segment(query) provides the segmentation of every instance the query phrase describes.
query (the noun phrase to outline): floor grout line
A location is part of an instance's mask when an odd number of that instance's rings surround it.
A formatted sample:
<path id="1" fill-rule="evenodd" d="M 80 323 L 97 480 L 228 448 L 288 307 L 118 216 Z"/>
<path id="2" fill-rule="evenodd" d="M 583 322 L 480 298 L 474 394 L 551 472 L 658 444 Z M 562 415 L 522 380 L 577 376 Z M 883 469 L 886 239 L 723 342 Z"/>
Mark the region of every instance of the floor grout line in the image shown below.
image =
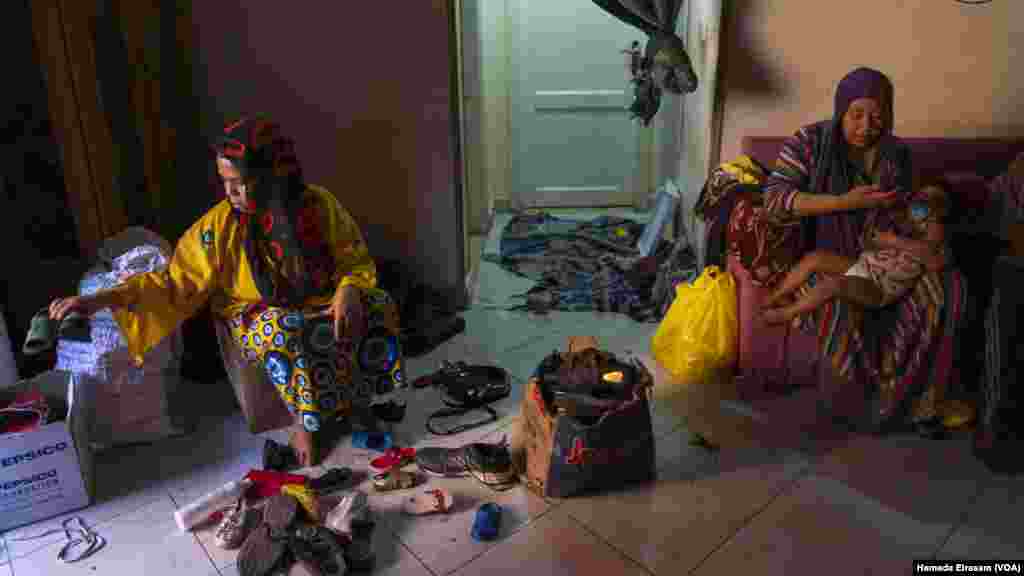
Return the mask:
<path id="1" fill-rule="evenodd" d="M 602 543 L 617 553 L 623 558 L 651 576 L 656 576 L 653 570 L 631 556 L 623 550 L 613 544 L 570 513 L 567 512 L 566 515 L 570 520 L 574 522 L 585 532 L 589 534 Z"/>
<path id="2" fill-rule="evenodd" d="M 760 515 L 770 506 L 777 501 L 784 495 L 792 492 L 801 481 L 812 475 L 811 465 L 806 468 L 796 475 L 789 481 L 784 483 L 776 493 L 762 506 L 754 511 L 745 518 L 739 527 L 726 537 L 700 560 L 688 574 L 693 575 L 716 553 L 723 548 L 734 539 L 736 535 L 751 524 L 754 519 Z"/>
<path id="3" fill-rule="evenodd" d="M 216 561 L 199 538 L 198 533 L 193 530 L 191 531 L 191 535 L 195 543 L 199 546 L 213 567 L 214 571 L 221 576 L 224 576 L 220 566 L 218 566 Z M 174 491 L 168 491 L 168 496 L 172 503 L 172 507 L 176 510 L 180 507 L 172 492 Z"/>
<path id="4" fill-rule="evenodd" d="M 953 524 L 949 531 L 937 547 L 931 556 L 932 560 L 936 559 L 939 553 L 947 546 L 953 535 L 965 525 L 975 504 L 990 487 L 994 484 L 995 480 L 990 477 L 987 482 L 977 488 L 975 493 L 968 501 L 957 522 Z"/>
<path id="5" fill-rule="evenodd" d="M 509 539 L 515 535 L 525 530 L 534 526 L 536 522 L 551 513 L 556 508 L 549 505 L 548 509 L 531 519 L 529 519 L 512 531 L 505 535 L 503 539 L 490 546 L 455 568 L 447 572 L 442 576 L 456 576 L 459 571 L 468 566 L 480 558 L 496 549 L 500 546 L 506 544 Z"/>

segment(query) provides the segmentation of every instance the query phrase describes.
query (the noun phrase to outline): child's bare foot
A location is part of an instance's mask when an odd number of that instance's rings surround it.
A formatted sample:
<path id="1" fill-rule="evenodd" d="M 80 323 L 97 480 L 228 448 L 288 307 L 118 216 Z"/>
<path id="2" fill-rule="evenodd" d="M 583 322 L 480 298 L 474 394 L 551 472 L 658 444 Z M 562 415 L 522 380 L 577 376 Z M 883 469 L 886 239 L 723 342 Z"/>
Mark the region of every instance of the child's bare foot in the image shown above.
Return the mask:
<path id="1" fill-rule="evenodd" d="M 787 323 L 793 319 L 794 315 L 784 308 L 766 308 L 761 311 L 761 315 L 763 322 L 767 325 L 779 325 Z"/>
<path id="2" fill-rule="evenodd" d="M 761 307 L 764 309 L 776 308 L 780 302 L 783 294 L 773 291 L 763 300 Z"/>
<path id="3" fill-rule="evenodd" d="M 289 440 L 289 443 L 295 451 L 301 467 L 307 467 L 319 465 L 319 460 L 314 434 L 300 425 L 292 433 Z"/>
<path id="4" fill-rule="evenodd" d="M 788 292 L 780 292 L 776 290 L 770 293 L 766 300 L 762 304 L 762 308 L 765 309 L 782 308 L 795 302 L 796 301 L 795 294 Z"/>

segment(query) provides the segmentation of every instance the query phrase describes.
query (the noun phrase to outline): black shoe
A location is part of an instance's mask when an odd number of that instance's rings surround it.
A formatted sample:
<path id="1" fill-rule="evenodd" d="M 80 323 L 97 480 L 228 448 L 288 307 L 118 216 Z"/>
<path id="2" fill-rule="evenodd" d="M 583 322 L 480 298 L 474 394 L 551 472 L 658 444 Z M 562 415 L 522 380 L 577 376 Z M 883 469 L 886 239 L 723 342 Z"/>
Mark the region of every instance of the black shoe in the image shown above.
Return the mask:
<path id="1" fill-rule="evenodd" d="M 406 406 L 404 403 L 400 404 L 393 400 L 377 404 L 373 404 L 370 408 L 375 417 L 380 420 L 385 422 L 396 423 L 400 422 L 404 419 L 406 411 Z"/>
<path id="2" fill-rule="evenodd" d="M 350 468 L 344 467 L 340 468 L 332 468 L 322 475 L 307 481 L 307 487 L 319 495 L 329 494 L 345 488 L 353 478 L 353 472 Z"/>
<path id="3" fill-rule="evenodd" d="M 267 438 L 264 446 L 262 466 L 264 470 L 282 472 L 286 472 L 300 468 L 297 452 L 291 446 L 279 444 Z"/>

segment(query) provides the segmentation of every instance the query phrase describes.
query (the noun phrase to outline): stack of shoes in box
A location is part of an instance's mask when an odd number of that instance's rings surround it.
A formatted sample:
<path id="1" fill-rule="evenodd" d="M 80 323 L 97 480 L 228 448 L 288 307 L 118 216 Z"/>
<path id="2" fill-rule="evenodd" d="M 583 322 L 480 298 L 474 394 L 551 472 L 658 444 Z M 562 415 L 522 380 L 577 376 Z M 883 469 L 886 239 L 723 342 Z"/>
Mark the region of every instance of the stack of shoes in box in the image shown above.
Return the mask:
<path id="1" fill-rule="evenodd" d="M 590 346 L 564 354 L 554 352 L 543 361 L 539 370 L 541 386 L 545 397 L 558 413 L 568 415 L 582 422 L 595 422 L 603 415 L 633 398 L 637 377 L 635 366 L 620 361 L 610 354 Z"/>

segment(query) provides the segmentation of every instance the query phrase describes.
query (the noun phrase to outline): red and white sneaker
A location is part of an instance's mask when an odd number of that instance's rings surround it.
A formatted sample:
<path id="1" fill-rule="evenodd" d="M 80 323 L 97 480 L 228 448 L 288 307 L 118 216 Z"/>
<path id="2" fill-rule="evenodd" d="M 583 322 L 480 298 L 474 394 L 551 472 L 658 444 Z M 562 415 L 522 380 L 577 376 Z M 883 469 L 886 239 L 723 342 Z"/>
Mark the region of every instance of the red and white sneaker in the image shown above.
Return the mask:
<path id="1" fill-rule="evenodd" d="M 404 466 L 411 463 L 415 460 L 416 452 L 415 448 L 406 448 L 392 447 L 385 452 L 383 456 L 371 460 L 369 464 L 370 470 L 376 474 L 381 474 L 389 471 L 394 468 Z"/>

